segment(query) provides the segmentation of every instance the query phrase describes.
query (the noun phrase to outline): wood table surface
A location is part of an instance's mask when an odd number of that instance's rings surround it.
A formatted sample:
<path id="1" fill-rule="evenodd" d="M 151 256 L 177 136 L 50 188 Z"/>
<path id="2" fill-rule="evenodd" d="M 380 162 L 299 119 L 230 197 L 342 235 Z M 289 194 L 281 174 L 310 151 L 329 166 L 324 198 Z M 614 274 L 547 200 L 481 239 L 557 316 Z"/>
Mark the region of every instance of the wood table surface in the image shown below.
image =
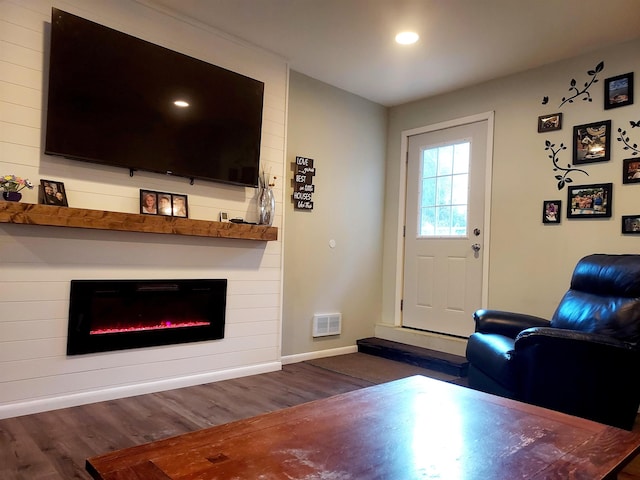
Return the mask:
<path id="1" fill-rule="evenodd" d="M 406 480 L 432 478 L 447 479 L 589 479 L 612 478 L 640 451 L 640 434 L 631 432 L 421 376 L 414 376 L 226 424 L 94 457 L 87 460 L 86 468 L 95 479 L 110 480 L 292 480 Z"/>

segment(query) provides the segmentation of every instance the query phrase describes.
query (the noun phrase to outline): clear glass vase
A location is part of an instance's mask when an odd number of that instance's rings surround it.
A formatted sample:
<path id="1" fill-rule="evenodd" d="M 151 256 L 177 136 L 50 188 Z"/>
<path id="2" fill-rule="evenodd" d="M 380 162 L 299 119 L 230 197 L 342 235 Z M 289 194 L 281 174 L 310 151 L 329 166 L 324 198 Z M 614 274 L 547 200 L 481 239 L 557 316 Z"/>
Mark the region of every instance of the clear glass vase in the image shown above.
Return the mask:
<path id="1" fill-rule="evenodd" d="M 257 204 L 258 212 L 258 223 L 261 225 L 266 225 L 271 226 L 273 222 L 275 214 L 275 199 L 273 191 L 269 185 L 265 187 L 261 187 L 258 192 Z"/>

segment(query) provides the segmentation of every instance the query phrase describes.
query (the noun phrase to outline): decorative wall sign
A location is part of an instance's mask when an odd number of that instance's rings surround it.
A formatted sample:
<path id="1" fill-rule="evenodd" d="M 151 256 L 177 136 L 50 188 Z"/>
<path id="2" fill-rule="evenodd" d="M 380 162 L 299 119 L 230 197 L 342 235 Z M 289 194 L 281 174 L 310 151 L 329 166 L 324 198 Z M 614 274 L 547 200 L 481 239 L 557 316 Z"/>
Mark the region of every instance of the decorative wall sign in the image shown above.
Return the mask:
<path id="1" fill-rule="evenodd" d="M 566 168 L 560 166 L 557 156 L 559 152 L 567 148 L 562 142 L 556 150 L 555 144 L 552 144 L 549 140 L 545 140 L 545 150 L 549 150 L 552 152 L 548 157 L 552 159 L 553 167 L 554 165 L 553 171 L 560 171 L 565 172 L 561 175 L 559 174 L 555 175 L 555 179 L 558 181 L 557 186 L 558 190 L 561 190 L 567 183 L 571 183 L 574 181 L 568 175 L 573 172 L 581 172 L 588 176 L 589 174 L 585 171 L 581 169 L 573 168 L 568 163 Z"/>
<path id="2" fill-rule="evenodd" d="M 568 186 L 568 191 L 567 218 L 584 218 L 611 217 L 612 213 L 612 183 L 597 184 L 576 186 Z"/>
<path id="3" fill-rule="evenodd" d="M 574 126 L 573 139 L 574 144 L 573 155 L 573 164 L 579 164 L 608 161 L 610 157 L 611 120 L 582 125 Z"/>
<path id="4" fill-rule="evenodd" d="M 562 127 L 562 113 L 553 113 L 555 114 L 539 116 L 538 119 L 538 133 L 548 132 L 549 131 L 560 130 Z"/>
<path id="5" fill-rule="evenodd" d="M 313 181 L 316 171 L 314 165 L 314 160 L 306 157 L 296 156 L 294 174 L 294 189 L 292 197 L 295 209 L 304 210 L 313 210 L 313 205 L 312 198 L 315 188 Z"/>
<path id="6" fill-rule="evenodd" d="M 634 104 L 633 103 L 633 72 L 605 79 L 604 100 L 604 109 L 610 109 Z"/>

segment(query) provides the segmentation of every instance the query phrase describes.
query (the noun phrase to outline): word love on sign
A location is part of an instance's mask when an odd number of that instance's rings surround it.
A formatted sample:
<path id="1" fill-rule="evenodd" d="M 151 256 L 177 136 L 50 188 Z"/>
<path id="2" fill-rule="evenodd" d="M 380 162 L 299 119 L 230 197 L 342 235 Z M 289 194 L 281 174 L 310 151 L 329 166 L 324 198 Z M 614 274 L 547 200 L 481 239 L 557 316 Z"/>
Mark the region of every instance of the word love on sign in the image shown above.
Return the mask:
<path id="1" fill-rule="evenodd" d="M 313 182 L 313 178 L 315 174 L 314 162 L 313 159 L 299 156 L 296 156 L 294 175 L 294 191 L 292 197 L 295 209 L 306 210 L 312 210 L 313 206 L 312 195 L 315 189 Z"/>

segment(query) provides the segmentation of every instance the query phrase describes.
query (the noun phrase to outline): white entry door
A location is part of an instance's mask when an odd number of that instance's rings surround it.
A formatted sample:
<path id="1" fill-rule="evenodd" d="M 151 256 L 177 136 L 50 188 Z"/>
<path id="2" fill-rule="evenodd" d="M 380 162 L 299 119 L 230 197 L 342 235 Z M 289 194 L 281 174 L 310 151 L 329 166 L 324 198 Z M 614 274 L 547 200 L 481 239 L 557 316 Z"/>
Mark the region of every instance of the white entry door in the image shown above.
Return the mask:
<path id="1" fill-rule="evenodd" d="M 467 124 L 409 136 L 408 141 L 404 276 L 402 324 L 406 327 L 464 337 L 468 337 L 474 331 L 473 312 L 482 306 L 483 274 L 485 195 L 487 161 L 488 119 Z"/>

